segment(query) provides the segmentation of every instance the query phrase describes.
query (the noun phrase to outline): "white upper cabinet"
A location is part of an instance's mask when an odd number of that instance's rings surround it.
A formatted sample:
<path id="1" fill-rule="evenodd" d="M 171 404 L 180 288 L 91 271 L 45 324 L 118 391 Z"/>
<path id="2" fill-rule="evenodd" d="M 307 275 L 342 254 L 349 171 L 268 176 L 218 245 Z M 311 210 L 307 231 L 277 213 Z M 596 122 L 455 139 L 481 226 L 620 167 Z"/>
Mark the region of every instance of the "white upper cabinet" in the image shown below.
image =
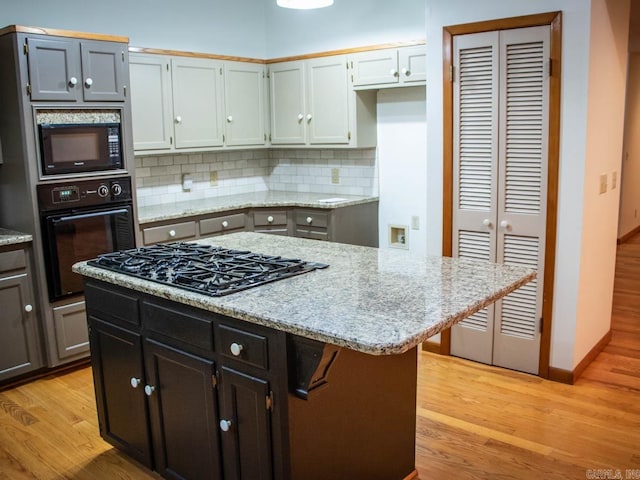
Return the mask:
<path id="1" fill-rule="evenodd" d="M 292 145 L 354 147 L 374 146 L 376 139 L 375 131 L 376 127 L 375 96 L 357 94 L 350 88 L 347 56 L 339 55 L 300 61 L 279 63 L 270 66 L 271 120 L 271 145 Z"/>
<path id="2" fill-rule="evenodd" d="M 357 53 L 350 56 L 350 65 L 352 69 L 352 79 L 354 88 L 359 89 L 398 87 L 425 84 L 426 78 L 426 49 L 424 45 L 377 50 L 367 52 Z"/>
<path id="3" fill-rule="evenodd" d="M 176 149 L 204 147 L 215 147 L 223 145 L 223 126 L 222 122 L 223 112 L 222 104 L 223 100 L 223 66 L 221 62 L 213 60 L 196 58 L 171 58 L 173 104 L 173 115 L 175 139 L 175 145 Z"/>
<path id="4" fill-rule="evenodd" d="M 225 132 L 225 146 L 264 145 L 266 141 L 266 117 L 267 113 L 266 104 L 266 65 L 244 62 L 226 62 L 224 74 L 225 110 L 224 128 Z"/>
<path id="5" fill-rule="evenodd" d="M 134 151 L 170 149 L 172 144 L 173 130 L 171 88 L 170 59 L 157 55 L 139 54 L 131 53 L 130 58 L 130 76 L 132 95 L 131 101 L 134 144 Z"/>
<path id="6" fill-rule="evenodd" d="M 274 64 L 269 67 L 270 83 L 271 127 L 271 143 L 275 145 L 280 144 L 297 144 L 302 145 L 306 143 L 307 131 L 305 124 L 306 107 L 305 100 L 305 73 L 304 62 L 297 61 L 278 64 Z"/>

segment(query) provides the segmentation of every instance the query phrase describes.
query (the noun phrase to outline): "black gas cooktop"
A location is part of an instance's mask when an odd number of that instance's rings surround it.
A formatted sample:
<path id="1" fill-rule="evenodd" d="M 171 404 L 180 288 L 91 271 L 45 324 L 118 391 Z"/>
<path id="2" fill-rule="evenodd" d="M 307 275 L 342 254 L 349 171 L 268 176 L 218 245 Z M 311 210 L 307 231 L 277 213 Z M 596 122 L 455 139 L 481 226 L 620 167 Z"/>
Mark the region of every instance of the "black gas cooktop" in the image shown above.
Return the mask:
<path id="1" fill-rule="evenodd" d="M 181 242 L 157 245 L 104 254 L 88 262 L 89 265 L 185 289 L 212 296 L 221 296 L 315 270 L 328 267 L 324 264 L 245 251 L 228 249 L 217 246 Z"/>

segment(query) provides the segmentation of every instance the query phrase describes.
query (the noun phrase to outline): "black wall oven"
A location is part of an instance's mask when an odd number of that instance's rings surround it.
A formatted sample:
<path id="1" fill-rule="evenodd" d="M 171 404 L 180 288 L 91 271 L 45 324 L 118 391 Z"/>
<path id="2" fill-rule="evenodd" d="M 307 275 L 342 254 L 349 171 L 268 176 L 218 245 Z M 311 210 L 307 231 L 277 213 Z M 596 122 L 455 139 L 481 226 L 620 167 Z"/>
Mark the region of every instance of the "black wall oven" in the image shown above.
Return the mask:
<path id="1" fill-rule="evenodd" d="M 49 298 L 52 301 L 83 292 L 82 276 L 72 272 L 71 268 L 74 263 L 94 258 L 101 254 L 135 247 L 135 237 L 133 217 L 133 208 L 130 176 L 110 179 L 96 179 L 60 184 L 42 184 L 37 187 Z"/>

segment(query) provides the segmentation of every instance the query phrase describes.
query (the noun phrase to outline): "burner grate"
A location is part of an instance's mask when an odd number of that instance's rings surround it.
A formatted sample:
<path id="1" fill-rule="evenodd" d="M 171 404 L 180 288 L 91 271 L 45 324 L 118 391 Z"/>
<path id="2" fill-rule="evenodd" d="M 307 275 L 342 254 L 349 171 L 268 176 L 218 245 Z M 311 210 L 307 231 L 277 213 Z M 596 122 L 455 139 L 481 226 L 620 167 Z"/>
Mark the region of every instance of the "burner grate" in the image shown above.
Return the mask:
<path id="1" fill-rule="evenodd" d="M 282 257 L 193 243 L 181 242 L 155 245 L 100 255 L 97 259 L 89 261 L 89 265 L 181 288 L 212 296 L 222 296 L 293 276 L 328 267 L 329 265 Z"/>

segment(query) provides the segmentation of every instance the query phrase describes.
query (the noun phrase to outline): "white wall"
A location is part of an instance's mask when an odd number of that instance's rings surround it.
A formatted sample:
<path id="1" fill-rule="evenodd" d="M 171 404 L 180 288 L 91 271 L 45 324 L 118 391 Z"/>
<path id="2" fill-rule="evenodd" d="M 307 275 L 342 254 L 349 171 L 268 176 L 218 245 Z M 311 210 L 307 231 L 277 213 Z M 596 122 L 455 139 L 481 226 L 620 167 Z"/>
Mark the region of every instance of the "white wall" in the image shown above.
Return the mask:
<path id="1" fill-rule="evenodd" d="M 472 0 L 427 0 L 427 96 L 429 103 L 427 114 L 427 139 L 436 139 L 427 143 L 427 156 L 428 160 L 427 221 L 431 227 L 428 232 L 428 251 L 436 255 L 442 251 L 442 142 L 437 140 L 442 138 L 442 26 L 529 14 L 562 10 L 563 67 L 561 142 L 559 182 L 558 232 L 553 326 L 550 365 L 570 370 L 574 367 L 574 343 L 580 267 L 580 250 L 582 223 L 582 204 L 586 134 L 586 101 L 588 81 L 589 0 L 523 0 L 516 2 L 508 0 L 487 0 L 482 2 L 482 10 L 474 7 L 478 4 Z"/>
<path id="2" fill-rule="evenodd" d="M 429 227 L 426 222 L 426 185 L 427 181 L 426 170 L 426 89 L 422 87 L 412 87 L 383 90 L 379 91 L 377 108 L 378 120 L 378 154 L 380 199 L 379 208 L 379 247 L 389 246 L 389 225 L 403 225 L 408 227 L 408 249 L 422 254 L 426 254 L 426 232 Z M 411 229 L 411 216 L 417 216 L 419 220 L 419 230 Z"/>
<path id="3" fill-rule="evenodd" d="M 267 58 L 267 25 L 265 20 L 266 0 L 111 0 L 104 2 L 81 0 L 0 0 L 0 27 L 13 24 L 119 35 L 130 37 L 130 45 L 148 47 L 224 54 L 260 58 Z"/>
<path id="4" fill-rule="evenodd" d="M 574 365 L 580 362 L 590 350 L 610 329 L 612 300 L 616 258 L 616 242 L 618 227 L 619 189 L 611 190 L 612 173 L 619 175 L 621 166 L 628 50 L 628 32 L 630 0 L 592 0 L 591 11 L 591 32 L 586 147 L 581 263 L 574 355 Z M 599 183 L 601 174 L 607 175 L 609 184 L 606 194 L 600 194 Z"/>
<path id="5" fill-rule="evenodd" d="M 626 105 L 625 134 L 623 157 L 621 173 L 620 208 L 618 231 L 618 239 L 640 227 L 640 190 L 638 186 L 640 182 L 640 53 L 634 52 L 629 55 L 627 86 L 628 85 Z"/>
<path id="6" fill-rule="evenodd" d="M 323 9 L 311 11 L 284 9 L 276 6 L 275 0 L 265 0 L 267 7 L 268 54 L 270 58 L 275 58 L 293 55 L 399 41 L 425 39 L 424 0 L 336 0 L 333 6 Z"/>

